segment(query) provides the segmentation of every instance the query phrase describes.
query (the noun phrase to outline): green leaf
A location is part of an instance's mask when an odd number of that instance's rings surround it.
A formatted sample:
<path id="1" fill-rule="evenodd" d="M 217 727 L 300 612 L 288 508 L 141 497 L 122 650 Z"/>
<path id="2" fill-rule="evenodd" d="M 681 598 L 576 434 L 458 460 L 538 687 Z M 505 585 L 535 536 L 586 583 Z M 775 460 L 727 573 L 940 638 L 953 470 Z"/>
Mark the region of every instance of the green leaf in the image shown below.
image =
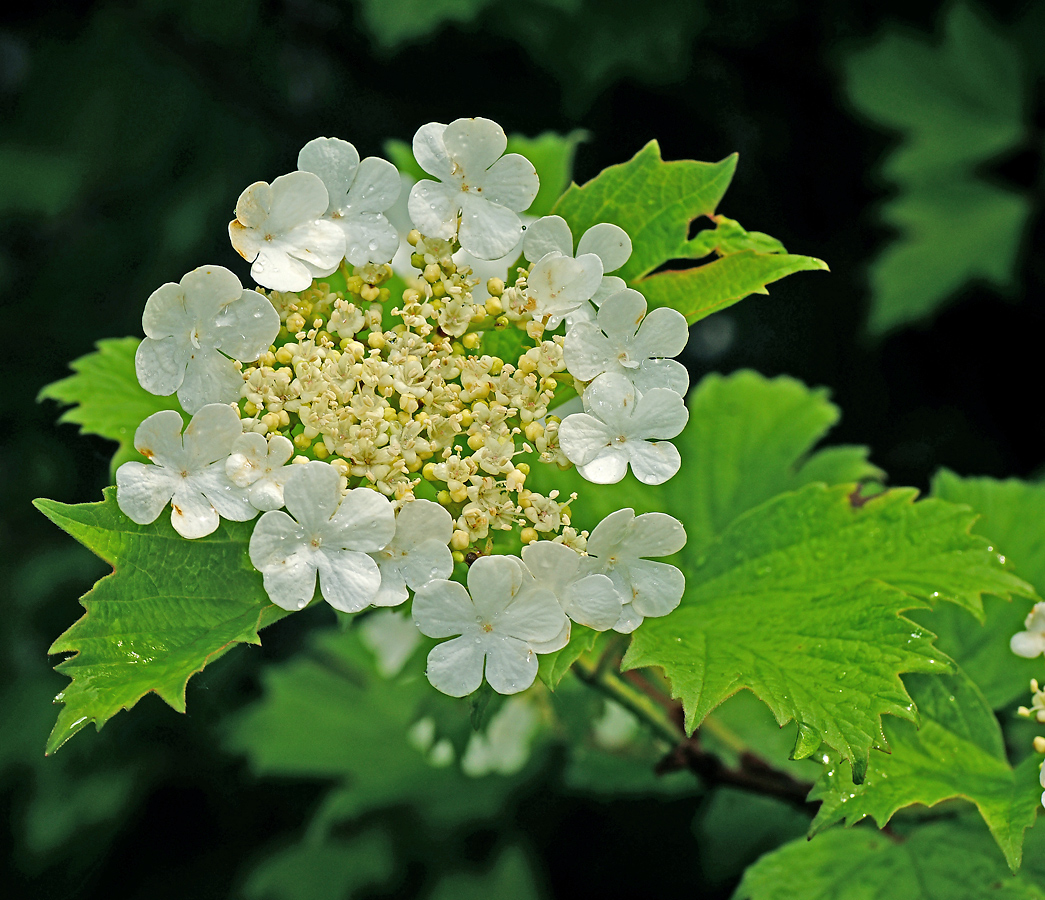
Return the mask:
<path id="1" fill-rule="evenodd" d="M 502 897 L 508 900 L 537 900 L 544 895 L 538 889 L 532 866 L 525 853 L 519 846 L 511 846 L 504 849 L 495 863 L 488 872 L 477 874 L 456 873 L 440 880 L 430 896 L 430 900 L 487 900 L 491 897 Z"/>
<path id="2" fill-rule="evenodd" d="M 910 677 L 905 681 L 918 706 L 920 725 L 890 719 L 885 728 L 891 753 L 872 753 L 864 782 L 854 786 L 848 764 L 831 759 L 809 798 L 823 801 L 810 831 L 814 834 L 841 820 L 850 825 L 869 815 L 882 828 L 898 810 L 918 803 L 929 807 L 948 799 L 962 798 L 975 804 L 1014 872 L 1020 864 L 1024 831 L 1033 824 L 1041 801 L 1037 758 L 1014 771 L 1007 761 L 1001 730 L 985 698 L 969 677 L 959 670 L 950 676 Z"/>
<path id="3" fill-rule="evenodd" d="M 121 709 L 128 709 L 152 690 L 177 711 L 184 711 L 187 679 L 238 642 L 259 644 L 258 629 L 289 614 L 269 603 L 260 574 L 249 563 L 247 548 L 252 523 L 222 522 L 213 534 L 190 542 L 176 533 L 165 516 L 148 526 L 134 524 L 118 510 L 114 488 L 109 487 L 102 502 L 70 505 L 44 499 L 34 503 L 48 518 L 112 566 L 114 571 L 100 580 L 80 601 L 87 612 L 52 644 L 49 653 L 75 653 L 55 668 L 73 680 L 57 698 L 63 705 L 45 750 L 50 754 L 91 721 L 99 728 Z"/>
<path id="4" fill-rule="evenodd" d="M 1021 143 L 1027 130 L 1024 81 L 1018 48 L 968 5 L 955 4 L 945 18 L 943 39 L 936 45 L 897 29 L 887 33 L 868 49 L 851 55 L 846 66 L 848 96 L 855 107 L 874 123 L 903 133 L 903 144 L 889 156 L 882 169 L 886 177 L 900 186 L 900 194 L 883 208 L 883 219 L 899 231 L 900 237 L 879 255 L 870 272 L 873 295 L 869 328 L 876 335 L 930 316 L 972 279 L 982 279 L 1001 289 L 1013 286 L 1018 249 L 1032 209 L 1028 196 L 987 183 L 976 174 L 979 167 Z"/>
<path id="5" fill-rule="evenodd" d="M 539 656 L 538 677 L 553 691 L 576 660 L 585 654 L 591 652 L 602 635 L 594 630 L 574 623 L 572 627 L 570 639 L 566 646 L 557 651 Z"/>
<path id="6" fill-rule="evenodd" d="M 663 162 L 657 142 L 652 140 L 628 162 L 609 167 L 583 186 L 572 185 L 551 210 L 567 220 L 576 239 L 595 223 L 610 222 L 619 225 L 630 235 L 633 246 L 632 256 L 617 274 L 645 295 L 651 306 L 670 306 L 684 313 L 692 323 L 753 293 L 767 293 L 764 285 L 797 271 L 828 268 L 821 260 L 783 253 L 783 245 L 766 235 L 745 232 L 736 222 L 714 214 L 731 180 L 737 163 L 736 153 L 717 163 L 691 161 Z M 669 261 L 701 259 L 713 250 L 722 256 L 703 265 L 675 271 L 654 272 Z M 724 231 L 714 237 L 701 232 L 692 240 L 687 239 L 691 222 L 703 215 Z"/>
<path id="7" fill-rule="evenodd" d="M 508 135 L 506 153 L 517 153 L 523 155 L 534 165 L 540 180 L 540 189 L 532 204 L 526 211 L 526 215 L 538 217 L 548 214 L 557 200 L 570 184 L 577 145 L 588 138 L 587 132 L 578 129 L 563 135 L 553 132 L 545 132 L 535 137 L 529 137 L 515 133 Z M 407 142 L 393 139 L 385 142 L 384 148 L 388 157 L 402 173 L 416 181 L 434 177 L 422 169 L 413 157 L 411 146 Z"/>
<path id="8" fill-rule="evenodd" d="M 328 794 L 312 827 L 323 832 L 336 822 L 352 819 L 371 809 L 400 804 L 416 804 L 419 813 L 437 824 L 497 816 L 511 780 L 490 776 L 478 782 L 463 775 L 457 765 L 432 751 L 442 740 L 449 740 L 458 756 L 471 734 L 468 704 L 434 692 L 419 666 L 407 664 L 402 675 L 388 680 L 375 674 L 372 655 L 362 644 L 355 630 L 331 630 L 315 634 L 307 649 L 288 662 L 263 672 L 264 697 L 234 719 L 226 743 L 229 748 L 248 756 L 252 770 L 259 775 L 335 780 L 337 786 Z M 430 719 L 435 732 L 424 739 L 410 733 L 421 720 Z"/>
<path id="9" fill-rule="evenodd" d="M 970 900 L 990 897 L 999 900 L 1045 900 L 1040 862 L 1031 870 L 1012 877 L 990 839 L 978 823 L 967 818 L 926 824 L 913 830 L 904 840 L 862 828 L 830 831 L 810 841 L 798 839 L 761 858 L 746 873 L 732 900 L 870 900 L 874 898 L 894 898 L 906 900 Z M 1045 850 L 1045 829 L 1038 829 L 1030 834 L 1037 857 Z"/>
<path id="10" fill-rule="evenodd" d="M 342 900 L 389 881 L 394 871 L 394 857 L 390 839 L 383 832 L 371 830 L 347 840 L 334 838 L 316 840 L 309 838 L 264 858 L 252 869 L 242 894 L 249 900 Z"/>
<path id="11" fill-rule="evenodd" d="M 665 511 L 684 521 L 688 538 L 685 554 L 695 556 L 739 515 L 777 495 L 816 482 L 835 484 L 883 478 L 883 472 L 867 461 L 868 449 L 856 446 L 838 446 L 812 450 L 841 416 L 837 407 L 829 401 L 827 389 L 812 389 L 789 377 L 769 378 L 746 370 L 729 376 L 707 375 L 688 395 L 689 421 L 683 433 L 674 442 L 682 455 L 682 467 L 675 480 L 661 486 L 642 485 L 629 474 L 621 484 L 596 491 L 573 470 L 549 472 L 546 466 L 533 466 L 530 478 L 535 489 L 546 491 L 557 488 L 565 495 L 575 491 L 580 498 L 572 507 L 578 527 L 592 529 L 604 516 L 624 506 L 632 506 L 638 512 Z M 687 484 L 688 490 L 680 493 L 674 485 Z"/>
<path id="12" fill-rule="evenodd" d="M 38 400 L 50 399 L 72 407 L 63 412 L 58 422 L 79 424 L 81 433 L 95 434 L 119 443 L 111 465 L 113 472 L 122 463 L 130 460 L 145 461 L 133 447 L 133 437 L 138 426 L 147 416 L 164 409 L 182 411 L 175 396 L 161 397 L 148 393 L 139 385 L 135 372 L 134 357 L 141 338 L 127 337 L 98 341 L 96 351 L 79 358 L 69 365 L 74 374 L 44 387 L 38 395 Z"/>
<path id="13" fill-rule="evenodd" d="M 359 5 L 369 33 L 379 46 L 391 48 L 425 37 L 446 24 L 471 22 L 486 7 L 494 0 L 360 0 Z"/>
<path id="14" fill-rule="evenodd" d="M 1009 650 L 1009 638 L 1022 628 L 1032 603 L 1021 600 L 1008 602 L 988 597 L 984 625 L 978 628 L 960 611 L 946 606 L 916 614 L 915 618 L 938 635 L 938 646 L 957 661 L 983 692 L 994 709 L 1000 709 L 1027 693 L 1030 679 L 1041 675 L 1041 660 L 1018 657 Z M 1027 524 L 1045 522 L 1045 485 L 1011 479 L 1004 481 L 987 478 L 962 478 L 944 469 L 932 480 L 933 495 L 951 502 L 968 504 L 980 515 L 973 527 L 974 533 L 983 535 L 1014 567 L 1014 572 L 1034 587 L 1040 596 L 1045 589 L 1045 531 Z"/>
<path id="15" fill-rule="evenodd" d="M 858 778 L 872 746 L 887 747 L 880 720 L 884 712 L 914 720 L 914 707 L 898 675 L 905 672 L 943 672 L 949 665 L 932 646 L 932 636 L 899 613 L 944 598 L 982 616 L 981 592 L 1026 594 L 1031 588 L 1004 569 L 984 539 L 968 533 L 973 517 L 967 509 L 933 499 L 915 503 L 914 489 L 892 490 L 854 504 L 851 486 L 812 486 L 780 496 L 740 516 L 694 561 L 687 560 L 687 588 L 680 607 L 668 616 L 647 620 L 635 633 L 624 667 L 661 666 L 672 683 L 672 693 L 683 701 L 689 731 L 725 699 L 746 687 L 768 704 L 779 724 L 798 720 L 803 752 L 815 749 L 814 733 L 853 764 Z"/>

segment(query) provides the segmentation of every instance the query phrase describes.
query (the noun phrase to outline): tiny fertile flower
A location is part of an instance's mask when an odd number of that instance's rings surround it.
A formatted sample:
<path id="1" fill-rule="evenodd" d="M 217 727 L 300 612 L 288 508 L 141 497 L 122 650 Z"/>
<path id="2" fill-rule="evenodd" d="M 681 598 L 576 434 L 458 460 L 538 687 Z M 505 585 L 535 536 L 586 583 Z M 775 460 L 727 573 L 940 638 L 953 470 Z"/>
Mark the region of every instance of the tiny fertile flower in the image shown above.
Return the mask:
<path id="1" fill-rule="evenodd" d="M 378 492 L 364 488 L 352 489 L 341 499 L 338 470 L 324 462 L 310 462 L 293 468 L 284 485 L 284 498 L 287 512 L 269 511 L 263 514 L 254 529 L 249 545 L 250 562 L 262 573 L 266 592 L 273 603 L 286 610 L 297 610 L 306 606 L 314 595 L 318 573 L 321 596 L 336 609 L 348 613 L 358 612 L 370 604 L 380 587 L 381 577 L 377 564 L 368 554 L 386 547 L 395 533 L 395 516 L 390 502 Z"/>
<path id="2" fill-rule="evenodd" d="M 494 690 L 503 694 L 518 693 L 533 684 L 538 666 L 534 645 L 553 640 L 561 633 L 567 620 L 555 596 L 550 590 L 538 587 L 519 560 L 506 556 L 484 556 L 474 562 L 467 573 L 468 588 L 450 580 L 433 580 L 416 592 L 413 605 L 413 619 L 422 633 L 433 638 L 455 637 L 434 647 L 428 656 L 427 677 L 437 689 L 452 696 L 466 696 L 482 684 L 485 664 L 486 679 Z"/>
<path id="3" fill-rule="evenodd" d="M 508 140 L 499 125 L 486 118 L 461 118 L 449 124 L 429 123 L 418 130 L 413 139 L 413 154 L 421 167 L 440 181 L 420 180 L 411 190 L 408 205 L 413 224 L 426 236 L 449 239 L 457 233 L 460 246 L 481 259 L 495 259 L 506 254 L 520 239 L 522 226 L 518 213 L 529 207 L 539 190 L 539 180 L 533 165 L 520 154 L 504 154 Z"/>
<path id="4" fill-rule="evenodd" d="M 1026 630 L 1016 633 L 1010 640 L 1010 650 L 1021 657 L 1033 658 L 1045 652 L 1045 601 L 1035 604 L 1025 620 L 1024 626 Z"/>
<path id="5" fill-rule="evenodd" d="M 300 291 L 309 287 L 314 277 L 329 275 L 337 268 L 345 254 L 345 236 L 340 228 L 325 217 L 330 202 L 322 179 L 310 172 L 298 171 L 277 177 L 271 184 L 258 181 L 244 190 L 236 203 L 236 218 L 229 225 L 229 234 L 233 246 L 243 258 L 252 263 L 251 274 L 258 284 L 278 291 Z"/>
<path id="6" fill-rule="evenodd" d="M 585 254 L 576 258 L 565 256 L 556 251 L 551 251 L 535 263 L 527 279 L 526 298 L 533 319 L 538 320 L 548 317 L 547 327 L 554 328 L 563 320 L 584 306 L 598 288 L 602 277 L 602 262 L 596 254 Z"/>
<path id="7" fill-rule="evenodd" d="M 126 462 L 116 472 L 117 502 L 122 512 L 137 524 L 151 524 L 169 502 L 172 507 L 171 523 L 177 532 L 187 538 L 199 538 L 212 533 L 219 525 L 219 516 L 235 521 L 247 521 L 258 513 L 249 502 L 246 491 L 230 482 L 225 473 L 225 463 L 234 442 L 242 433 L 240 420 L 233 407 L 222 404 L 210 404 L 199 410 L 182 433 L 183 419 L 175 410 L 160 411 L 146 418 L 136 430 L 134 442 L 136 449 L 153 463 Z"/>
<path id="8" fill-rule="evenodd" d="M 660 484 L 671 478 L 681 466 L 681 458 L 676 448 L 666 440 L 654 441 L 650 438 L 673 438 L 681 432 L 688 419 L 688 412 L 680 394 L 665 388 L 655 388 L 640 396 L 628 379 L 618 374 L 604 374 L 595 379 L 582 394 L 585 412 L 568 416 L 561 422 L 558 433 L 560 448 L 587 481 L 603 484 L 616 483 L 624 477 L 629 463 L 636 478 L 646 484 Z"/>
<path id="9" fill-rule="evenodd" d="M 263 511 L 280 509 L 283 505 L 283 486 L 291 468 L 287 464 L 293 452 L 293 444 L 288 438 L 276 434 L 267 440 L 264 435 L 252 431 L 240 436 L 233 445 L 231 453 L 226 463 L 226 473 L 231 482 L 242 488 L 247 488 L 250 502 L 257 509 Z"/>
<path id="10" fill-rule="evenodd" d="M 276 338 L 280 325 L 279 315 L 267 299 L 255 291 L 245 290 L 233 272 L 219 266 L 204 266 L 187 273 L 179 283 L 165 283 L 148 298 L 142 320 L 146 337 L 138 347 L 135 358 L 135 369 L 140 385 L 151 393 L 166 396 L 177 391 L 179 402 L 187 412 L 194 413 L 209 403 L 233 402 L 239 397 L 243 379 L 232 361 L 250 362 L 256 360 Z"/>
<path id="11" fill-rule="evenodd" d="M 569 372 L 582 381 L 590 381 L 604 373 L 614 373 L 626 377 L 641 394 L 655 388 L 666 388 L 684 396 L 689 384 L 688 373 L 684 366 L 672 359 L 662 358 L 677 356 L 688 341 L 688 328 L 684 315 L 670 308 L 658 308 L 647 314 L 645 298 L 636 290 L 626 289 L 607 298 L 598 312 L 596 322 L 578 322 L 567 332 L 564 348 L 564 358 Z"/>
<path id="12" fill-rule="evenodd" d="M 531 543 L 522 549 L 522 559 L 539 586 L 553 590 L 567 616 L 573 621 L 599 631 L 604 631 L 614 626 L 620 618 L 623 600 L 610 579 L 603 574 L 589 574 L 582 568 L 583 556 L 563 544 L 543 540 Z"/>
<path id="13" fill-rule="evenodd" d="M 572 231 L 561 216 L 545 216 L 528 226 L 523 241 L 523 251 L 526 259 L 535 262 L 547 253 L 556 251 L 567 257 L 594 254 L 600 258 L 604 273 L 609 273 L 618 270 L 629 258 L 632 251 L 631 239 L 621 227 L 610 223 L 600 223 L 591 227 L 582 235 L 574 255 Z M 621 277 L 604 274 L 597 290 L 590 299 L 597 307 L 609 296 L 625 288 L 626 284 Z"/>
<path id="14" fill-rule="evenodd" d="M 673 516 L 657 512 L 647 513 L 636 517 L 632 509 L 626 508 L 612 513 L 600 522 L 592 532 L 587 541 L 587 571 L 607 575 L 625 601 L 619 620 L 613 627 L 617 632 L 630 633 L 647 617 L 665 616 L 678 606 L 685 588 L 685 578 L 681 571 L 672 565 L 645 558 L 670 555 L 682 549 L 686 541 L 685 528 Z"/>
<path id="15" fill-rule="evenodd" d="M 339 226 L 345 235 L 345 259 L 354 266 L 369 263 L 385 264 L 392 259 L 399 247 L 399 235 L 385 215 L 398 199 L 401 188 L 400 174 L 392 163 L 376 157 L 369 157 L 361 161 L 355 146 L 341 139 L 320 137 L 308 142 L 298 155 L 298 169 L 316 174 L 323 182 L 329 197 L 326 217 Z"/>
<path id="16" fill-rule="evenodd" d="M 381 588 L 372 602 L 374 606 L 385 607 L 397 606 L 408 598 L 407 586 L 416 591 L 433 579 L 448 579 L 453 572 L 453 560 L 449 545 L 453 530 L 453 519 L 447 510 L 438 504 L 427 500 L 415 499 L 404 504 L 397 514 L 395 536 L 385 548 L 371 554 L 379 566 L 381 577 Z"/>

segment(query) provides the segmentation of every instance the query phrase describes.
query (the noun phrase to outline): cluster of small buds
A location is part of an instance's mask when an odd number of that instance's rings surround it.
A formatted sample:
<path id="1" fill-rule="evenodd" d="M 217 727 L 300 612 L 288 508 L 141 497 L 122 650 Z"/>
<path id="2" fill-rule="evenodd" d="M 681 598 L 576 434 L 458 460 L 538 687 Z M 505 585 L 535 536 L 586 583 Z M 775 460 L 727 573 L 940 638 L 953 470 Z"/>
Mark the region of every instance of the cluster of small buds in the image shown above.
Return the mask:
<path id="1" fill-rule="evenodd" d="M 399 173 L 383 159 L 363 159 L 347 141 L 320 137 L 302 148 L 296 172 L 250 186 L 240 197 L 228 232 L 260 287 L 245 291 L 234 274 L 217 266 L 199 268 L 149 297 L 136 364 L 140 384 L 155 394 L 175 393 L 191 421 L 168 409 L 141 422 L 134 445 L 151 463 L 126 463 L 117 473 L 117 503 L 133 521 L 149 525 L 170 505 L 172 526 L 187 539 L 211 534 L 222 518 L 246 522 L 261 513 L 249 541 L 249 556 L 271 601 L 286 610 L 300 610 L 318 594 L 341 613 L 411 603 L 413 622 L 429 638 L 452 637 L 429 653 L 428 678 L 440 691 L 463 697 L 485 680 L 502 693 L 520 692 L 535 680 L 537 655 L 565 647 L 573 624 L 630 633 L 648 616 L 664 616 L 680 602 L 685 582 L 678 568 L 649 558 L 677 553 L 686 541 L 681 523 L 666 514 L 617 510 L 588 534 L 571 525 L 576 494 L 542 493 L 528 486 L 532 463 L 577 469 L 589 482 L 619 482 L 629 465 L 641 482 L 660 484 L 679 470 L 679 454 L 669 442 L 685 424 L 686 369 L 671 359 L 686 343 L 685 319 L 669 309 L 646 313 L 645 300 L 613 274 L 631 256 L 630 238 L 608 222 L 587 230 L 575 251 L 566 221 L 552 215 L 532 223 L 524 239 L 520 216 L 537 193 L 538 177 L 528 160 L 505 152 L 504 131 L 487 119 L 465 119 L 420 128 L 413 142 L 419 164 L 439 181 L 421 181 L 411 190 L 410 275 L 396 290 L 391 261 L 401 242 L 384 214 L 399 195 Z M 529 265 L 517 269 L 513 283 L 490 277 L 480 298 L 471 268 L 453 260 L 462 248 L 481 260 L 502 256 L 521 243 Z M 554 416 L 564 394 L 580 393 L 585 412 Z"/>

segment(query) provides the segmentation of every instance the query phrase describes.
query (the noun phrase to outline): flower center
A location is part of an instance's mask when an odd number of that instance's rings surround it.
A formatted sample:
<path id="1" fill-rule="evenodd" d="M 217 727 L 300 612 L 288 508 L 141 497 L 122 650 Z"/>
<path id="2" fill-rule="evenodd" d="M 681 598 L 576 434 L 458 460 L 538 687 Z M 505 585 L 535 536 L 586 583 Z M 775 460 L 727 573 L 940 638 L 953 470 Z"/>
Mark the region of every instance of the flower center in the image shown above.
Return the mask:
<path id="1" fill-rule="evenodd" d="M 493 625 L 488 622 L 484 622 L 481 626 L 482 631 L 488 634 L 493 632 Z"/>

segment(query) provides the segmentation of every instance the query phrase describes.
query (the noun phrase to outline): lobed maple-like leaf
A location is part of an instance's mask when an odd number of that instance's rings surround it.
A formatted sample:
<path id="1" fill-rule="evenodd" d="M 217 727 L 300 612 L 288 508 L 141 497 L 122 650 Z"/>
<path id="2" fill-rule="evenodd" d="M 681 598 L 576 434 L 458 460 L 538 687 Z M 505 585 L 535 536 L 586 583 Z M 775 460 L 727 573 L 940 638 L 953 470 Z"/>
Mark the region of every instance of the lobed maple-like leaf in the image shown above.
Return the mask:
<path id="1" fill-rule="evenodd" d="M 949 676 L 910 676 L 905 682 L 918 706 L 920 724 L 890 719 L 885 727 L 890 753 L 872 753 L 864 782 L 854 786 L 848 764 L 829 760 L 809 798 L 823 801 L 811 828 L 812 835 L 841 820 L 850 826 L 868 815 L 883 828 L 898 810 L 918 803 L 929 807 L 948 799 L 963 798 L 976 806 L 1014 872 L 1020 866 L 1024 831 L 1034 823 L 1042 793 L 1038 780 L 1038 761 L 1035 757 L 1014 770 L 1008 762 L 1000 726 L 984 696 L 961 669 Z"/>
<path id="2" fill-rule="evenodd" d="M 810 756 L 824 742 L 851 763 L 859 779 L 872 747 L 887 747 L 880 716 L 887 713 L 915 721 L 914 705 L 899 677 L 904 672 L 946 672 L 950 665 L 932 645 L 933 636 L 900 613 L 946 599 L 982 617 L 981 593 L 1032 595 L 1031 587 L 1006 570 L 985 539 L 968 533 L 974 516 L 967 508 L 932 499 L 915 503 L 916 490 L 892 490 L 866 500 L 855 496 L 853 487 L 813 485 L 778 497 L 740 516 L 695 560 L 686 559 L 687 590 L 679 608 L 666 617 L 649 619 L 637 630 L 623 663 L 624 667 L 661 666 L 671 683 L 673 695 L 683 701 L 687 730 L 695 729 L 709 712 L 739 690 L 749 689 L 765 702 L 781 725 L 793 719 L 800 724 L 794 757 Z"/>
<path id="3" fill-rule="evenodd" d="M 645 295 L 651 307 L 669 306 L 682 312 L 691 324 L 754 293 L 768 293 L 765 285 L 800 270 L 827 269 L 826 264 L 816 258 L 787 254 L 779 242 L 760 233 L 748 233 L 734 221 L 716 215 L 716 209 L 732 178 L 737 162 L 736 153 L 714 164 L 690 160 L 664 162 L 657 141 L 651 141 L 627 162 L 607 168 L 583 186 L 571 185 L 551 211 L 567 220 L 576 240 L 595 223 L 608 222 L 621 226 L 632 239 L 633 250 L 630 258 L 616 274 Z M 701 259 L 714 251 L 719 257 L 702 265 L 656 272 L 665 263 Z M 691 222 L 704 216 L 714 228 L 688 238 Z"/>
<path id="4" fill-rule="evenodd" d="M 56 699 L 63 704 L 45 750 L 50 754 L 91 721 L 99 728 L 121 709 L 129 709 L 145 694 L 153 691 L 177 711 L 184 711 L 187 680 L 236 643 L 260 643 L 258 629 L 289 614 L 268 602 L 260 574 L 249 563 L 247 548 L 252 523 L 222 521 L 214 534 L 190 542 L 176 533 L 165 515 L 150 525 L 137 525 L 119 511 L 113 487 L 108 487 L 103 502 L 69 505 L 46 499 L 35 501 L 37 509 L 113 567 L 113 572 L 103 578 L 80 600 L 87 612 L 52 644 L 49 653 L 74 653 L 55 668 L 73 680 Z"/>

